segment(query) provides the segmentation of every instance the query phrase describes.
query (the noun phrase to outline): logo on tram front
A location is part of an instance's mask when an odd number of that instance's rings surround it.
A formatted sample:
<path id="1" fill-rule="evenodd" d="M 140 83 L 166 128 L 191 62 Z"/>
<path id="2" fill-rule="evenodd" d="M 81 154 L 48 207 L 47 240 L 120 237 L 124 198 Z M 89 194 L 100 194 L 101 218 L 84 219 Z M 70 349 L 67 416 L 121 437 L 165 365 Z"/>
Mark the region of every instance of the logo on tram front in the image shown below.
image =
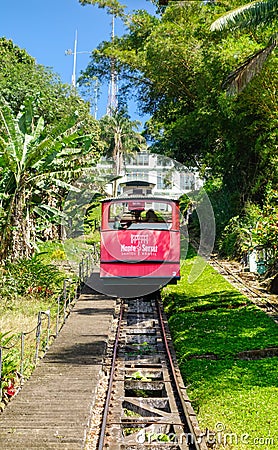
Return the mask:
<path id="1" fill-rule="evenodd" d="M 149 235 L 147 234 L 131 234 L 130 239 L 130 243 L 126 244 L 121 244 L 121 254 L 124 256 L 152 256 L 157 254 L 158 250 L 158 246 L 156 245 L 149 245 Z"/>

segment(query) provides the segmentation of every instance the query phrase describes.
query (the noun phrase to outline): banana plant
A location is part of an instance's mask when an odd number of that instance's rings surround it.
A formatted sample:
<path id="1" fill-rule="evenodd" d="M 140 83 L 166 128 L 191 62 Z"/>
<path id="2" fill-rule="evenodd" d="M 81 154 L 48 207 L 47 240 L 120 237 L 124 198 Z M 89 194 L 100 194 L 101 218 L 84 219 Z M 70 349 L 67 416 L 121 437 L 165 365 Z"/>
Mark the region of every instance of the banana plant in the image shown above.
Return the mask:
<path id="1" fill-rule="evenodd" d="M 59 193 L 59 189 L 70 190 L 79 190 L 70 183 L 82 170 L 85 165 L 92 164 L 90 156 L 90 137 L 80 135 L 81 124 L 75 118 L 74 125 L 71 117 L 62 132 L 57 130 L 47 131 L 42 117 L 35 118 L 32 99 L 28 99 L 22 107 L 19 114 L 15 117 L 9 104 L 0 95 L 0 166 L 2 174 L 0 181 L 0 224 L 2 231 L 0 246 L 0 260 L 9 257 L 13 259 L 20 257 L 29 257 L 33 253 L 36 234 L 34 219 L 34 209 L 37 205 L 37 212 L 44 210 L 46 216 L 54 212 L 55 204 L 50 204 L 43 205 L 43 199 L 52 198 Z"/>

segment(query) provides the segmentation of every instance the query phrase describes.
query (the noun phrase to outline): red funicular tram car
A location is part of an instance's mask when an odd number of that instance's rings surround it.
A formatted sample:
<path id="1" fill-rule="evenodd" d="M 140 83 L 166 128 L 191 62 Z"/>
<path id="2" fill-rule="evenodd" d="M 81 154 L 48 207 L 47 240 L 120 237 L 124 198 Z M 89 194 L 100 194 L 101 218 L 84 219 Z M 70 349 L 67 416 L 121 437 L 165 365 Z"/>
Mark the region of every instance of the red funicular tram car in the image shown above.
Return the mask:
<path id="1" fill-rule="evenodd" d="M 158 197 L 136 196 L 131 196 L 124 198 L 107 199 L 102 201 L 101 251 L 100 276 L 104 283 L 118 285 L 140 284 L 162 286 L 176 281 L 180 276 L 180 222 L 178 201 Z"/>

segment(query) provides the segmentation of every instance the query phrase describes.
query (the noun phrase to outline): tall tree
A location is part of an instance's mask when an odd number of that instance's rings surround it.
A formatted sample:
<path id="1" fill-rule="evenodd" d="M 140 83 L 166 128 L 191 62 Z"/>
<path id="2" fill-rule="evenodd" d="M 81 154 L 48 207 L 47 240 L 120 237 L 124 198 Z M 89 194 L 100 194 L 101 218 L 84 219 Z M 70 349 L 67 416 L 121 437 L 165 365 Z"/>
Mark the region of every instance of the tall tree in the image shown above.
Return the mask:
<path id="1" fill-rule="evenodd" d="M 37 118 L 34 112 L 32 101 L 26 101 L 18 115 L 14 116 L 12 109 L 2 96 L 0 99 L 0 126 L 3 132 L 0 138 L 0 164 L 2 168 L 3 176 L 0 183 L 0 204 L 2 219 L 1 223 L 2 235 L 0 246 L 0 259 L 8 257 L 14 258 L 30 256 L 34 250 L 34 244 L 36 232 L 34 224 L 34 211 L 45 216 L 59 212 L 42 201 L 47 191 L 50 197 L 55 195 L 55 190 L 60 188 L 68 190 L 75 189 L 69 184 L 75 173 L 81 174 L 82 166 L 93 164 L 95 159 L 92 150 L 90 137 L 81 135 L 78 131 L 80 124 L 76 117 L 74 123 L 70 117 L 67 125 L 63 125 L 63 131 L 60 127 L 48 134 L 45 133 L 45 125 L 42 117 Z"/>
<path id="2" fill-rule="evenodd" d="M 91 133 L 92 130 L 98 128 L 97 122 L 95 121 L 90 113 L 90 106 L 68 85 L 62 83 L 59 77 L 48 68 L 38 64 L 25 50 L 21 49 L 10 40 L 4 38 L 0 38 L 0 64 L 1 68 L 0 77 L 0 91 L 12 109 L 13 113 L 17 115 L 22 105 L 28 97 L 32 97 L 36 100 L 34 107 L 34 113 L 38 116 L 43 116 L 46 130 L 54 125 L 63 127 L 69 116 L 73 117 L 76 112 L 82 125 L 84 132 Z"/>
<path id="3" fill-rule="evenodd" d="M 278 0 L 265 0 L 261 1 L 254 1 L 234 9 L 223 15 L 213 22 L 211 26 L 211 31 L 218 31 L 248 29 L 256 27 L 265 27 L 277 20 L 278 16 Z M 277 32 L 271 35 L 268 45 L 248 57 L 237 69 L 230 73 L 223 85 L 229 93 L 237 93 L 243 90 L 253 77 L 260 72 L 265 61 L 277 46 L 278 38 Z"/>
<path id="4" fill-rule="evenodd" d="M 274 132 L 277 116 L 277 100 L 275 95 L 277 80 L 277 59 L 275 55 L 267 60 L 260 77 L 256 77 L 238 98 L 228 97 L 220 88 L 225 77 L 235 67 L 235 61 L 243 60 L 260 50 L 263 44 L 269 37 L 269 29 L 262 28 L 257 36 L 248 31 L 240 31 L 236 36 L 230 33 L 223 35 L 211 33 L 210 26 L 217 13 L 222 15 L 228 6 L 215 2 L 170 2 L 162 16 L 152 16 L 144 11 L 138 11 L 130 17 L 127 23 L 127 33 L 115 41 L 113 46 L 108 42 L 104 42 L 94 51 L 89 65 L 83 78 L 87 81 L 92 75 L 103 76 L 107 71 L 109 56 L 114 55 L 117 61 L 117 70 L 128 88 L 135 85 L 142 111 L 152 116 L 147 125 L 147 137 L 152 140 L 156 151 L 172 157 L 185 164 L 197 164 L 205 176 L 219 176 L 230 195 L 229 199 L 237 206 L 249 199 L 263 200 L 264 191 L 263 178 L 276 180 L 276 169 L 269 173 L 269 162 L 277 150 Z M 234 0 L 231 5 L 238 5 L 240 1 Z M 234 211 L 230 205 L 229 212 Z"/>
<path id="5" fill-rule="evenodd" d="M 124 155 L 131 154 L 136 151 L 146 148 L 146 143 L 144 138 L 138 131 L 140 125 L 140 121 L 131 121 L 129 117 L 122 111 L 115 110 L 112 114 L 104 116 L 100 121 L 102 132 L 102 138 L 105 143 L 105 151 L 104 149 L 105 156 L 112 156 L 115 166 L 115 175 L 118 176 L 122 174 L 124 162 Z M 114 195 L 116 195 L 116 182 L 114 182 Z"/>
<path id="6" fill-rule="evenodd" d="M 83 5 L 90 4 L 98 6 L 100 8 L 107 9 L 108 13 L 118 16 L 123 16 L 124 14 L 125 5 L 121 4 L 118 0 L 79 0 L 79 2 Z"/>

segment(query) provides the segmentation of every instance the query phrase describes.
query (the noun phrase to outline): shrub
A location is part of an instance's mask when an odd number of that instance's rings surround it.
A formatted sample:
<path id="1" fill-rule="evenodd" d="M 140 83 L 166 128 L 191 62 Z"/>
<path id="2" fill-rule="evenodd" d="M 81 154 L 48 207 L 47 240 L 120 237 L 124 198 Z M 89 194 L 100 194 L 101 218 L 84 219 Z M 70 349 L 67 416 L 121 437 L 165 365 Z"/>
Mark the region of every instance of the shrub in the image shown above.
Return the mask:
<path id="1" fill-rule="evenodd" d="M 51 259 L 56 260 L 66 260 L 66 255 L 64 251 L 65 250 L 58 249 L 56 250 L 54 250 L 51 254 Z"/>
<path id="2" fill-rule="evenodd" d="M 247 203 L 242 215 L 233 217 L 225 228 L 219 241 L 219 250 L 226 256 L 233 257 L 242 256 L 256 247 L 261 246 L 265 248 L 270 249 L 273 256 L 273 262 L 277 258 L 278 250 L 277 246 L 278 236 L 278 206 L 276 205 L 278 197 L 278 192 L 270 189 L 267 194 L 263 208 L 251 203 Z"/>
<path id="3" fill-rule="evenodd" d="M 13 295 L 24 295 L 35 292 L 41 295 L 46 295 L 51 291 L 56 289 L 57 285 L 59 285 L 64 276 L 61 273 L 58 268 L 50 264 L 46 264 L 40 260 L 39 256 L 36 256 L 30 259 L 22 259 L 12 263 L 8 261 L 2 269 L 2 276 L 0 279 L 0 297 L 6 297 L 7 295 L 11 295 L 10 288 L 12 291 Z M 9 285 L 9 290 L 7 290 L 7 285 Z"/>
<path id="4" fill-rule="evenodd" d="M 2 389 L 5 390 L 8 386 L 10 380 L 16 377 L 19 360 L 19 352 L 16 348 L 12 348 L 14 343 L 17 338 L 16 334 L 11 334 L 10 332 L 2 333 L 0 331 L 0 346 L 7 349 L 10 348 L 9 352 L 7 354 L 3 354 L 2 365 L 1 377 L 2 381 Z"/>

